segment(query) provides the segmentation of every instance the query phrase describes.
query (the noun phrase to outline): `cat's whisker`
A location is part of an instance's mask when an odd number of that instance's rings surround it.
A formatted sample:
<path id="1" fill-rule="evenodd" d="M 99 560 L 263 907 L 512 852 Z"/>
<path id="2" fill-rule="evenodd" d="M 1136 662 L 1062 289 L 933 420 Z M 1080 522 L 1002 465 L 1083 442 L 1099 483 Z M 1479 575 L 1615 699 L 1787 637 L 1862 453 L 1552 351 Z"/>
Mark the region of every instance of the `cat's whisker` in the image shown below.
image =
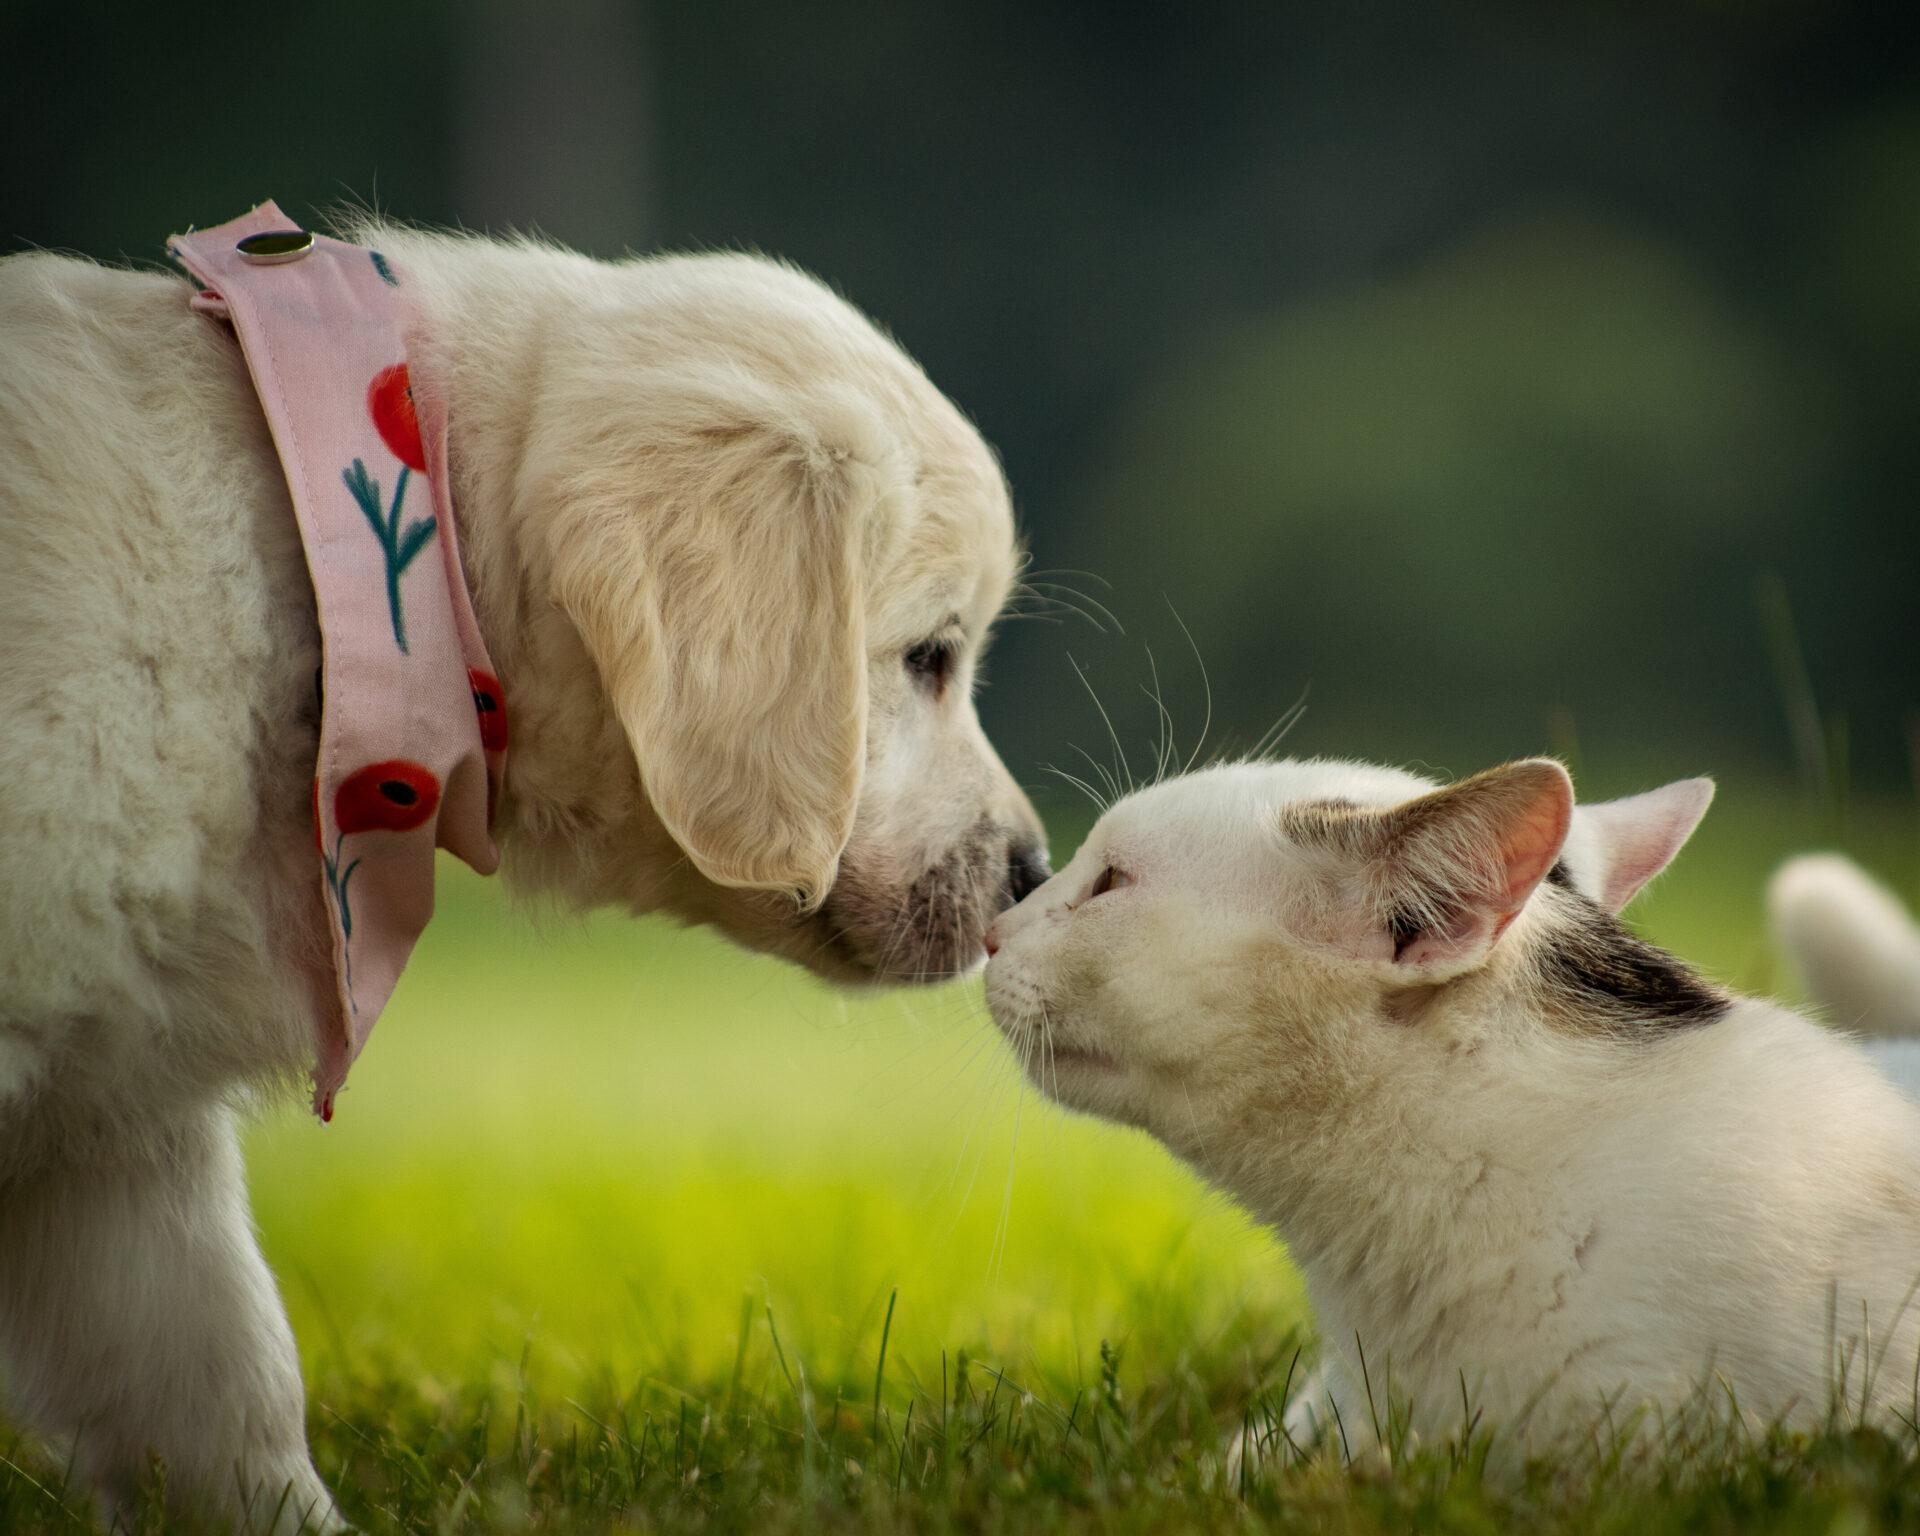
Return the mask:
<path id="1" fill-rule="evenodd" d="M 966 1071 L 979 1057 L 981 1053 L 997 1036 L 990 1024 L 984 1021 L 973 1031 L 960 1037 L 940 1060 L 932 1064 L 923 1076 L 907 1087 L 914 1089 L 922 1088 L 938 1074 L 942 1080 L 964 1079 Z M 959 1060 L 963 1051 L 969 1053 L 964 1061 Z"/>
<path id="2" fill-rule="evenodd" d="M 970 1083 L 967 1096 L 954 1110 L 962 1125 L 961 1144 L 949 1182 L 957 1182 L 968 1151 L 973 1151 L 972 1169 L 957 1203 L 952 1227 L 956 1228 L 971 1200 L 987 1150 L 975 1140 L 984 1118 L 977 1110 L 978 1101 L 984 1098 L 989 1086 L 982 1078 L 975 1076 Z M 979 1060 L 982 1050 L 999 1037 L 991 1026 L 984 1024 L 973 1038 L 974 1050 L 962 1067 L 962 1073 L 968 1073 Z"/>
<path id="3" fill-rule="evenodd" d="M 1214 706 L 1209 673 L 1197 643 L 1189 627 L 1169 598 L 1168 608 L 1186 639 L 1200 672 L 1204 695 L 1204 712 L 1202 726 L 1193 748 L 1181 768 L 1181 774 L 1189 773 L 1202 754 L 1211 728 Z"/>
<path id="4" fill-rule="evenodd" d="M 1310 685 L 1307 685 L 1291 706 L 1275 720 L 1245 754 L 1245 761 L 1262 761 L 1292 731 L 1306 712 Z"/>
<path id="5" fill-rule="evenodd" d="M 894 1052 L 876 1066 L 873 1076 L 874 1081 L 891 1083 L 896 1075 L 906 1070 L 916 1056 L 926 1052 L 935 1034 L 930 1030 L 906 1037 Z M 957 1045 L 950 1047 L 946 1054 L 915 1079 L 898 1084 L 894 1090 L 904 1099 L 931 1081 L 937 1072 L 948 1076 L 952 1060 L 961 1047 Z M 918 1026 L 922 1023 L 918 1015 L 910 1015 Z M 938 1024 L 951 1023 L 951 1019 L 934 1021 Z"/>
<path id="6" fill-rule="evenodd" d="M 1082 792 L 1094 806 L 1097 812 L 1104 813 L 1109 807 L 1110 802 L 1085 780 L 1056 766 L 1049 764 L 1043 766 L 1043 771 L 1053 774 Z"/>
<path id="7" fill-rule="evenodd" d="M 1142 684 L 1142 690 L 1155 706 L 1160 721 L 1155 754 L 1155 771 L 1152 783 L 1156 785 L 1166 780 L 1175 750 L 1175 734 L 1172 716 L 1164 700 L 1156 659 L 1150 647 L 1146 651 L 1152 682 L 1151 690 Z"/>
<path id="8" fill-rule="evenodd" d="M 1041 1031 L 1043 1082 L 1050 1076 L 1052 1085 L 1049 1091 L 1057 1099 L 1059 1088 L 1058 1066 L 1055 1045 L 1055 1034 L 1050 1014 L 1042 1003 L 1038 1013 Z"/>
<path id="9" fill-rule="evenodd" d="M 1120 771 L 1126 782 L 1129 792 L 1134 788 L 1135 781 L 1118 734 L 1111 717 L 1076 658 L 1069 654 L 1067 658 L 1102 718 L 1118 761 Z"/>
<path id="10" fill-rule="evenodd" d="M 1121 787 L 1108 768 L 1102 765 L 1081 747 L 1070 743 L 1070 749 L 1078 753 L 1086 760 L 1093 772 L 1099 775 L 1107 792 L 1106 800 L 1109 805 L 1123 796 Z"/>
<path id="11" fill-rule="evenodd" d="M 989 1282 L 997 1281 L 1010 1227 L 1016 1165 L 1021 1133 L 1022 1113 L 1026 1098 L 1027 1078 L 1022 1072 L 1016 1082 L 1014 1115 L 1000 1212 L 990 1253 L 987 1273 Z"/>

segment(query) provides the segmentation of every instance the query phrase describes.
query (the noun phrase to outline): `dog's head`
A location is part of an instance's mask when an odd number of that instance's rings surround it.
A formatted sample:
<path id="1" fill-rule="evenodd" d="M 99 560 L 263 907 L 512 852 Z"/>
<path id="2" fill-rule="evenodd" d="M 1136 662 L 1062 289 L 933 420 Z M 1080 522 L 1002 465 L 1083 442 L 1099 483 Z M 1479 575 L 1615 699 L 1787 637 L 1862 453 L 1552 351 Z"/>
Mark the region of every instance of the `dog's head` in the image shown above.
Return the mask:
<path id="1" fill-rule="evenodd" d="M 984 737 L 972 699 L 982 645 L 1014 582 L 1017 552 L 1008 495 L 996 461 L 977 433 L 902 352 L 848 306 L 799 273 L 753 257 L 708 256 L 592 268 L 601 301 L 570 312 L 543 344 L 532 417 L 512 473 L 521 615 L 503 627 L 526 637 L 528 655 L 497 655 L 515 719 L 506 840 L 531 847 L 536 880 L 589 900 L 673 912 L 842 980 L 929 980 L 972 968 L 992 917 L 1046 877 L 1043 834 L 1031 807 Z M 569 689 L 569 672 L 585 672 L 591 690 Z"/>

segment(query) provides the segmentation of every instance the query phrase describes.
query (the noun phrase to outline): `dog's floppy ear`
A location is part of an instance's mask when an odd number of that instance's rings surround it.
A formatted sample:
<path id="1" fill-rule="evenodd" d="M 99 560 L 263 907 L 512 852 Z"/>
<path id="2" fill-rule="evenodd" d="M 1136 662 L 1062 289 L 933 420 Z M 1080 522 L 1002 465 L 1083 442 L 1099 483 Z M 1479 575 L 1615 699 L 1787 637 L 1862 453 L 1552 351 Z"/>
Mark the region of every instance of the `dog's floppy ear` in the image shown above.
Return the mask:
<path id="1" fill-rule="evenodd" d="M 863 773 L 867 708 L 861 506 L 871 472 L 792 424 L 735 417 L 687 424 L 633 465 L 617 484 L 574 485 L 552 549 L 555 595 L 582 635 L 634 751 L 646 793 L 662 823 L 707 879 L 725 886 L 791 891 L 805 908 L 825 899 L 850 834 Z"/>

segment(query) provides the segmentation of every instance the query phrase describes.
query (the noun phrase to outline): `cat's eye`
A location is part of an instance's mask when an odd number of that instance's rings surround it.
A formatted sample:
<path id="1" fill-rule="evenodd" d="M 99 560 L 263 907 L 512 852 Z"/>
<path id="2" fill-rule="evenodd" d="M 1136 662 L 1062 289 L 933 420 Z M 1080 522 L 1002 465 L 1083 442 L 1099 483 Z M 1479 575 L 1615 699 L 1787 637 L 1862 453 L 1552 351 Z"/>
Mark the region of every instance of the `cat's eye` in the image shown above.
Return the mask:
<path id="1" fill-rule="evenodd" d="M 1084 900 L 1090 901 L 1101 896 L 1134 883 L 1134 877 L 1110 865 L 1104 868 L 1088 892 Z"/>

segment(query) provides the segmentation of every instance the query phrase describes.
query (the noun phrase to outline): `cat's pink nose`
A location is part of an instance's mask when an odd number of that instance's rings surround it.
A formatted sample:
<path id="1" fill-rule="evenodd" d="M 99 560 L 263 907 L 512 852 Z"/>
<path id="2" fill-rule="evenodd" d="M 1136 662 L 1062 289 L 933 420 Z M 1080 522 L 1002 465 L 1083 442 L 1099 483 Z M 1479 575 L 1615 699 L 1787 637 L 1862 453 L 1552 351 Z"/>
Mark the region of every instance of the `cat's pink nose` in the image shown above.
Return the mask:
<path id="1" fill-rule="evenodd" d="M 990 958 L 997 954 L 1000 946 L 996 923 L 989 926 L 984 935 L 983 942 L 986 954 Z"/>

